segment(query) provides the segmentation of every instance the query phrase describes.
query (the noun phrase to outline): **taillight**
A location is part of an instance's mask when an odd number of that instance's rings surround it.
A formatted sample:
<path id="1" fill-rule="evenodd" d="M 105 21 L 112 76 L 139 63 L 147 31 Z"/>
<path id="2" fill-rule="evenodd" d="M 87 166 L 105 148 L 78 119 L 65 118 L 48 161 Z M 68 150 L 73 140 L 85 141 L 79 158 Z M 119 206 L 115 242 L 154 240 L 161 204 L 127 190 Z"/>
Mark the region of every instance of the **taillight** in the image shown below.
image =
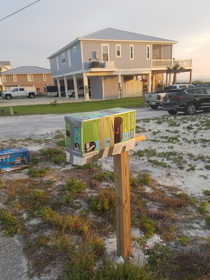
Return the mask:
<path id="1" fill-rule="evenodd" d="M 184 98 L 184 96 L 179 96 L 181 97 L 175 97 L 172 99 L 177 100 L 182 100 L 180 99 Z"/>
<path id="2" fill-rule="evenodd" d="M 159 95 L 157 95 L 157 100 L 161 100 L 161 96 Z"/>

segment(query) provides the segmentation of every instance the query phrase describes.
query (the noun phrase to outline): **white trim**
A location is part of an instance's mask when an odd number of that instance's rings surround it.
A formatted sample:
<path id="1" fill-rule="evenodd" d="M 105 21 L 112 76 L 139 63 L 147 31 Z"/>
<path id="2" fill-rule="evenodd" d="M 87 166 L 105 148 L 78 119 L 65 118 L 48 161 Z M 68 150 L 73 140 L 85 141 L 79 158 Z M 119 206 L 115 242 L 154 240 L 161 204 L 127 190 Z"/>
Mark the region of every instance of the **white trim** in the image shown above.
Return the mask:
<path id="1" fill-rule="evenodd" d="M 83 46 L 82 42 L 80 42 L 81 48 L 80 47 L 81 51 L 81 56 L 82 68 L 83 72 L 84 70 L 84 65 L 83 61 L 84 63 L 83 56 Z"/>
<path id="2" fill-rule="evenodd" d="M 115 44 L 115 54 L 116 58 L 121 58 L 121 44 Z M 117 52 L 117 47 L 120 47 L 120 55 L 118 57 Z"/>
<path id="3" fill-rule="evenodd" d="M 57 65 L 57 71 L 59 71 L 59 60 L 57 55 L 56 59 Z"/>
<path id="4" fill-rule="evenodd" d="M 70 68 L 71 66 L 71 59 L 70 48 L 67 53 L 68 55 L 68 64 Z"/>
<path id="5" fill-rule="evenodd" d="M 134 45 L 130 44 L 129 47 L 129 60 L 134 60 Z M 131 46 L 133 49 L 133 53 L 132 51 L 133 56 L 131 59 Z"/>
<path id="6" fill-rule="evenodd" d="M 47 81 L 47 76 L 44 72 L 43 77 L 43 81 Z"/>
<path id="7" fill-rule="evenodd" d="M 66 64 L 66 56 L 64 51 L 62 54 L 61 52 L 61 60 L 62 64 Z"/>
<path id="8" fill-rule="evenodd" d="M 2 82 L 6 82 L 6 76 L 4 75 L 2 75 Z"/>
<path id="9" fill-rule="evenodd" d="M 17 82 L 17 75 L 15 74 L 13 74 L 13 82 Z"/>
<path id="10" fill-rule="evenodd" d="M 104 96 L 104 77 L 102 75 L 102 88 L 103 100 L 105 99 Z"/>
<path id="11" fill-rule="evenodd" d="M 78 37 L 77 39 L 68 44 L 51 55 L 46 59 L 50 59 L 63 51 L 74 44 L 79 41 L 88 41 L 111 42 L 124 42 L 141 43 L 153 43 L 170 44 L 176 44 L 179 42 L 177 41 L 172 41 L 168 40 L 164 41 L 160 41 L 138 40 L 121 40 L 113 39 L 115 40 L 107 39 L 94 39 Z"/>
<path id="12" fill-rule="evenodd" d="M 106 61 L 110 61 L 110 57 L 109 48 L 109 44 L 101 44 L 101 61 L 104 62 L 103 57 L 103 46 L 107 46 L 108 48 L 108 60 Z"/>
<path id="13" fill-rule="evenodd" d="M 146 60 L 150 60 L 151 58 L 151 46 L 150 45 L 146 45 Z M 148 54 L 149 53 L 149 57 L 148 59 Z M 148 48 L 149 48 L 149 52 L 148 52 Z"/>

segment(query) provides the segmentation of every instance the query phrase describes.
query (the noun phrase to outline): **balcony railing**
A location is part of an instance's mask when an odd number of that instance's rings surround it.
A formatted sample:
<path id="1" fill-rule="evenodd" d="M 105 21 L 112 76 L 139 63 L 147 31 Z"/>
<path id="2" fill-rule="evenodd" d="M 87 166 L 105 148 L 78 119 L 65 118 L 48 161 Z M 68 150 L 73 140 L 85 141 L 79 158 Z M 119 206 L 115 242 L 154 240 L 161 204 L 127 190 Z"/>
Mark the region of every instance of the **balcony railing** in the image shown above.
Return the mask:
<path id="1" fill-rule="evenodd" d="M 192 59 L 190 60 L 173 60 L 173 65 L 176 65 L 174 64 L 179 63 L 180 66 L 185 67 L 191 67 L 192 65 Z"/>
<path id="2" fill-rule="evenodd" d="M 154 68 L 159 67 L 164 68 L 171 67 L 171 60 L 164 60 L 160 59 L 162 60 L 152 60 L 152 67 Z"/>
<path id="3" fill-rule="evenodd" d="M 192 60 L 166 60 L 160 59 L 162 60 L 152 60 L 152 67 L 154 68 L 158 67 L 163 68 L 171 67 L 173 62 L 173 66 L 174 65 L 179 62 L 180 66 L 185 67 L 192 67 Z"/>

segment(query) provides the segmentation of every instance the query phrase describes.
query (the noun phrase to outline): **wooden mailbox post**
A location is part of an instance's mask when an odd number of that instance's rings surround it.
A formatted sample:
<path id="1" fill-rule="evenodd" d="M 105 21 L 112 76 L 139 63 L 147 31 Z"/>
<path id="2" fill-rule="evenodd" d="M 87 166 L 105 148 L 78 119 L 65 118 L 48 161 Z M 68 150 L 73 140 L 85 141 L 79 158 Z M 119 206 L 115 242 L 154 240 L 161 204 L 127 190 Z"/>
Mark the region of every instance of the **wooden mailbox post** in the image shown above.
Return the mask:
<path id="1" fill-rule="evenodd" d="M 114 173 L 115 189 L 116 211 L 116 222 L 117 244 L 117 254 L 125 258 L 130 256 L 131 252 L 131 229 L 130 206 L 130 185 L 129 162 L 129 152 L 127 151 L 120 154 L 114 155 Z M 145 139 L 145 135 L 140 135 L 136 134 L 135 141 L 136 143 Z"/>
<path id="2" fill-rule="evenodd" d="M 135 142 L 141 141 L 145 139 L 145 135 L 139 135 L 135 134 L 135 110 L 133 110 L 122 108 L 113 108 L 110 109 L 92 112 L 78 113 L 65 116 L 66 142 L 66 161 L 77 165 L 81 165 L 106 157 L 113 155 L 114 159 L 115 194 L 116 202 L 117 251 L 118 255 L 125 257 L 129 256 L 131 253 L 131 232 L 130 209 L 130 187 L 129 164 L 129 150 L 133 149 Z"/>

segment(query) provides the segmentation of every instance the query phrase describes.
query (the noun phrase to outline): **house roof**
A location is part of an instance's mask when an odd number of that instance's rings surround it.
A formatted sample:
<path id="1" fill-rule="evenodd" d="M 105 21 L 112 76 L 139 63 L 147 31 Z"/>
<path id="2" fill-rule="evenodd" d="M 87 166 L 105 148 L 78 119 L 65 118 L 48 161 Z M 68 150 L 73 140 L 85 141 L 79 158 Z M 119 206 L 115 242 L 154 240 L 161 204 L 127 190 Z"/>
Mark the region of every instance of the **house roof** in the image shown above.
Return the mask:
<path id="1" fill-rule="evenodd" d="M 4 66 L 9 66 L 10 65 L 10 61 L 0 61 L 0 64 Z"/>
<path id="2" fill-rule="evenodd" d="M 152 36 L 144 35 L 136 33 L 121 30 L 110 28 L 105 28 L 105 29 L 80 37 L 79 37 L 70 43 L 48 57 L 49 60 L 51 58 L 75 43 L 75 42 L 85 40 L 98 40 L 107 41 L 111 40 L 116 41 L 128 41 L 147 42 L 151 42 L 149 43 L 155 42 L 164 43 L 162 42 L 169 43 L 178 43 L 177 41 L 160 38 Z"/>
<path id="3" fill-rule="evenodd" d="M 151 42 L 149 41 L 156 42 L 173 42 L 175 43 L 177 41 L 165 39 L 152 36 L 145 35 L 131 32 L 120 30 L 111 28 L 107 28 L 81 37 L 79 39 L 101 40 L 112 40 L 139 41 L 144 41 Z"/>
<path id="4" fill-rule="evenodd" d="M 47 73 L 51 74 L 51 70 L 49 69 L 44 68 L 35 66 L 23 66 L 19 67 L 3 72 L 4 76 L 6 74 L 40 74 Z"/>

